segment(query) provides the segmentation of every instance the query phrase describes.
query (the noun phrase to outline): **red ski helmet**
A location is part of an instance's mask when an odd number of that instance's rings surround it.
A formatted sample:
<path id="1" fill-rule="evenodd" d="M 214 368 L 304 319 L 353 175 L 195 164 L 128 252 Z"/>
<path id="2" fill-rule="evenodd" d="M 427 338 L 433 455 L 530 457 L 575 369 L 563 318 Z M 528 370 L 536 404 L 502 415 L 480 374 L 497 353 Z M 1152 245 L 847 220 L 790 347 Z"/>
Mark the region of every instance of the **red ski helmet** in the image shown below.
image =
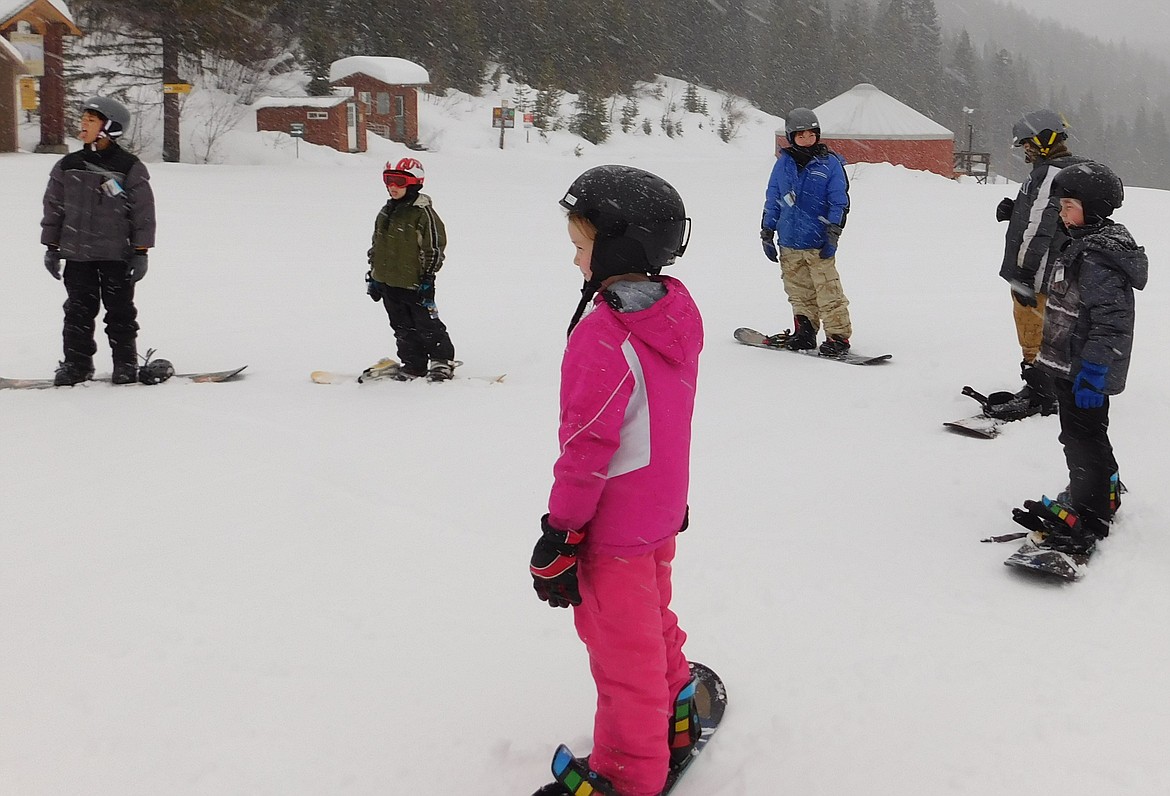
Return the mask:
<path id="1" fill-rule="evenodd" d="M 421 162 L 414 158 L 403 158 L 393 165 L 388 161 L 383 172 L 383 179 L 386 186 L 395 185 L 405 188 L 413 186 L 422 186 L 425 178 L 425 172 Z"/>

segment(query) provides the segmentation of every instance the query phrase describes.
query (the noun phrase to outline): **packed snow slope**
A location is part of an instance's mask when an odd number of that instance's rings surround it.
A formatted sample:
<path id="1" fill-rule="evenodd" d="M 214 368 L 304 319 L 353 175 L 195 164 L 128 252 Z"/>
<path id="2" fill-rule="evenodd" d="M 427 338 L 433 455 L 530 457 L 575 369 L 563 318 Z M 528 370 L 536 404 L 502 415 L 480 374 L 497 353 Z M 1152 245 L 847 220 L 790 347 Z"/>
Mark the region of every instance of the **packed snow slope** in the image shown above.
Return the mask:
<path id="1" fill-rule="evenodd" d="M 1025 578 L 1001 565 L 1014 546 L 979 544 L 980 537 L 1014 531 L 1010 508 L 1066 484 L 1056 418 L 1028 419 L 989 442 L 951 435 L 941 423 L 976 411 L 959 388 L 1018 389 L 1018 360 L 1008 288 L 997 276 L 1005 226 L 995 224 L 994 205 L 1015 186 L 966 184 L 887 165 L 851 165 L 853 208 L 838 254 L 860 353 L 893 353 L 890 364 L 864 369 L 741 346 L 730 335 L 741 324 L 772 333 L 792 323 L 776 267 L 760 253 L 758 224 L 777 120 L 756 114 L 729 145 L 689 120 L 682 138 L 621 133 L 601 147 L 510 131 L 503 151 L 487 122 L 491 98 L 423 104 L 427 189 L 451 236 L 437 298 L 467 376 L 508 375 L 505 381 L 317 386 L 307 376 L 317 368 L 355 372 L 394 349 L 382 308 L 366 298 L 363 277 L 373 218 L 385 198 L 380 169 L 409 150 L 377 139 L 367 155 L 343 155 L 270 134 L 232 133 L 222 166 L 149 163 L 158 202 L 159 239 L 138 292 L 142 342 L 187 371 L 249 366 L 240 382 L 0 392 L 5 429 L 0 546 L 0 792 L 20 796 L 526 794 L 545 782 L 556 742 L 589 751 L 594 693 L 569 613 L 538 602 L 526 571 L 556 456 L 558 365 L 580 282 L 557 202 L 575 175 L 597 163 L 627 163 L 660 173 L 680 190 L 695 224 L 690 249 L 669 272 L 687 282 L 706 317 L 695 423 L 690 529 L 680 539 L 674 604 L 689 635 L 687 653 L 722 673 L 731 701 L 723 727 L 678 796 L 1024 794 L 1166 794 L 1169 790 L 1170 508 L 1163 504 L 1170 381 L 1160 353 L 1170 349 L 1165 192 L 1132 189 L 1117 216 L 1149 250 L 1154 278 L 1140 297 L 1130 388 L 1113 402 L 1112 437 L 1130 494 L 1083 582 L 1061 586 Z M 59 357 L 62 289 L 41 267 L 40 200 L 53 156 L 0 155 L 0 376 L 50 376 Z M 109 372 L 108 350 L 99 334 L 98 371 Z"/>

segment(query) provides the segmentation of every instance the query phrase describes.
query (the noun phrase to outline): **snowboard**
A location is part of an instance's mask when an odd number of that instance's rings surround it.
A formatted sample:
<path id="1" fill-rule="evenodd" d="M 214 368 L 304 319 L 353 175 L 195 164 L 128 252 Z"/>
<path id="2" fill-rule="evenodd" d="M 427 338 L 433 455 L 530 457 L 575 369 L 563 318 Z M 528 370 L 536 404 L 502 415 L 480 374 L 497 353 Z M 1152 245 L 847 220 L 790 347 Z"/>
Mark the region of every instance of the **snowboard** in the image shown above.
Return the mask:
<path id="1" fill-rule="evenodd" d="M 814 358 L 829 360 L 855 365 L 871 365 L 883 363 L 891 359 L 893 354 L 884 354 L 873 356 L 864 355 L 851 351 L 839 356 L 821 355 L 816 348 L 805 350 L 791 351 L 783 346 L 770 344 L 766 340 L 767 336 L 760 332 L 753 329 L 741 327 L 734 332 L 734 336 L 737 341 L 746 345 L 799 354 Z"/>
<path id="2" fill-rule="evenodd" d="M 976 400 L 984 410 L 978 414 L 943 424 L 945 428 L 967 436 L 986 439 L 992 439 L 998 436 L 1006 424 L 1034 416 L 1039 412 L 1024 413 L 1022 409 L 1018 416 L 1006 417 L 994 417 L 987 414 L 985 409 L 990 405 L 1001 404 L 1012 400 L 1016 395 L 1008 392 L 998 392 L 985 396 L 969 386 L 963 386 L 961 393 Z"/>
<path id="3" fill-rule="evenodd" d="M 695 682 L 695 703 L 701 730 L 701 734 L 688 758 L 676 765 L 672 765 L 660 796 L 668 796 L 676 786 L 716 732 L 722 720 L 727 704 L 725 685 L 715 672 L 703 664 L 690 662 L 690 669 Z M 561 744 L 553 755 L 552 772 L 557 781 L 536 791 L 533 796 L 563 795 L 567 786 L 572 794 L 592 794 L 596 792 L 585 778 L 569 770 L 575 759 L 568 747 Z"/>
<path id="4" fill-rule="evenodd" d="M 319 384 L 362 383 L 381 381 L 397 381 L 391 377 L 400 366 L 396 359 L 386 357 L 381 359 L 358 374 L 337 372 L 322 370 L 311 371 L 310 377 L 312 381 Z M 466 378 L 487 381 L 491 383 L 498 383 L 503 381 L 507 374 L 501 374 L 497 376 L 465 376 L 455 375 L 455 379 Z M 453 367 L 457 368 L 464 363 L 456 360 Z M 418 377 L 418 381 L 427 381 L 426 377 Z"/>
<path id="5" fill-rule="evenodd" d="M 197 383 L 223 382 L 232 379 L 240 374 L 247 367 L 246 365 L 231 370 L 208 372 L 176 374 L 168 379 L 182 379 Z M 12 379 L 0 377 L 0 389 L 44 389 L 56 387 L 51 379 Z M 92 377 L 88 382 L 111 383 L 111 377 L 106 375 Z M 142 386 L 137 381 L 132 383 L 118 386 Z"/>
<path id="6" fill-rule="evenodd" d="M 1004 565 L 1031 573 L 1055 578 L 1066 581 L 1076 581 L 1081 579 L 1087 571 L 1087 567 L 1091 554 L 1071 554 L 1038 546 L 1032 539 L 1028 537 L 1017 551 L 1004 561 Z"/>

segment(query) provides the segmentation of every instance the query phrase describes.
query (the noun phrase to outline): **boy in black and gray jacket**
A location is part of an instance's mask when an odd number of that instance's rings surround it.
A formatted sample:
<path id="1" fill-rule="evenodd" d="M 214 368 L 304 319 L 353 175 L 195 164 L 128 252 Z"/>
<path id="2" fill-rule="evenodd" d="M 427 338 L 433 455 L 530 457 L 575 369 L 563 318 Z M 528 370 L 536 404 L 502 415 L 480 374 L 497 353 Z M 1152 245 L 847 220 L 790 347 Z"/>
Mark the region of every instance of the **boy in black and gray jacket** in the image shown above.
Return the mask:
<path id="1" fill-rule="evenodd" d="M 1105 165 L 1088 162 L 1063 168 L 1053 180 L 1052 189 L 1060 204 L 1060 219 L 1069 236 L 1054 266 L 1045 314 L 1043 338 L 1036 365 L 1053 376 L 1059 403 L 1060 434 L 1069 473 L 1069 487 L 1056 500 L 1026 501 L 1025 508 L 1043 522 L 1044 545 L 1069 553 L 1090 553 L 1097 539 L 1105 537 L 1120 502 L 1121 487 L 1117 464 L 1108 435 L 1109 396 L 1121 393 L 1125 386 L 1132 345 L 1135 315 L 1134 291 L 1143 289 L 1147 283 L 1148 259 L 1143 248 L 1137 245 L 1128 230 L 1108 217 L 1123 201 L 1123 187 L 1119 178 Z"/>
<path id="2" fill-rule="evenodd" d="M 137 380 L 137 310 L 134 304 L 134 286 L 147 272 L 147 252 L 155 243 L 155 207 L 147 169 L 138 158 L 121 148 L 116 141 L 130 124 L 130 113 L 121 103 L 106 97 L 92 97 L 83 104 L 79 136 L 84 148 L 65 156 L 53 167 L 43 201 L 41 242 L 47 247 L 43 265 L 55 279 L 62 279 L 61 260 L 65 259 L 64 280 L 68 297 L 64 305 L 63 358 L 54 377 L 55 385 L 73 385 L 91 378 L 94 372 L 95 324 L 100 305 L 106 305 L 105 328 L 113 358 L 112 382 L 120 385 Z"/>

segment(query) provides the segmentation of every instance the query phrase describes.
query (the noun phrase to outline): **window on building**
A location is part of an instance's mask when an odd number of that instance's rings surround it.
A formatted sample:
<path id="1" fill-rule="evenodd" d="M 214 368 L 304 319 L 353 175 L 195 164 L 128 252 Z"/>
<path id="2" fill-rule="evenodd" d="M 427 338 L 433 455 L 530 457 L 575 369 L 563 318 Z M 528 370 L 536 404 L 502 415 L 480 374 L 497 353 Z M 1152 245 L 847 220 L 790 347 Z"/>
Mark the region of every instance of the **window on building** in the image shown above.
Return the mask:
<path id="1" fill-rule="evenodd" d="M 400 94 L 395 97 L 395 116 L 401 119 L 404 115 L 404 99 Z"/>
<path id="2" fill-rule="evenodd" d="M 327 120 L 329 116 L 328 112 L 320 111 L 307 111 L 307 119 L 312 120 Z"/>
<path id="3" fill-rule="evenodd" d="M 371 109 L 372 97 L 371 92 L 364 91 L 359 93 L 359 99 L 367 112 Z"/>
<path id="4" fill-rule="evenodd" d="M 382 115 L 390 114 L 390 95 L 386 92 L 379 92 L 377 96 L 377 114 Z"/>

